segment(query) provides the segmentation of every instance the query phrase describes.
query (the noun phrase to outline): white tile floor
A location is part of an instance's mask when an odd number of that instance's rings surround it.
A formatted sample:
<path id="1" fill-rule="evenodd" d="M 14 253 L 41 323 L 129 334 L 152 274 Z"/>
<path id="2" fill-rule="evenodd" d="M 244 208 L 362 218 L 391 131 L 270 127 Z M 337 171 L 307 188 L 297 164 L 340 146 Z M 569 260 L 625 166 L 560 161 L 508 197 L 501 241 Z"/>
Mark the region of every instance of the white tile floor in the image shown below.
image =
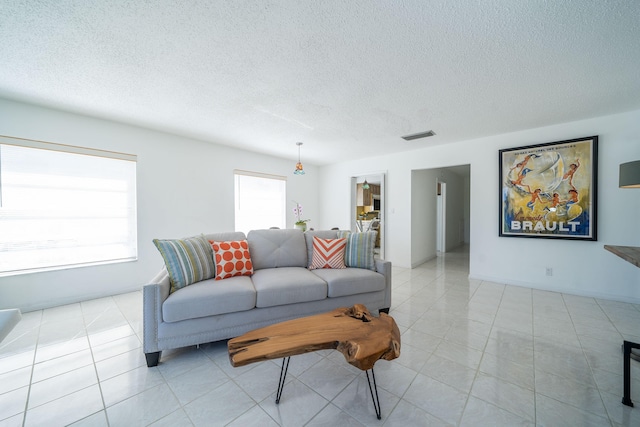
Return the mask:
<path id="1" fill-rule="evenodd" d="M 141 347 L 141 292 L 132 293 L 24 314 L 23 320 L 0 345 L 0 426 L 76 425 L 83 426 L 209 426 L 218 425 L 243 426 L 431 426 L 448 425 L 471 426 L 640 426 L 640 363 L 633 362 L 632 398 L 639 406 L 634 409 L 622 405 L 622 339 L 640 341 L 640 306 L 636 305 L 468 280 L 468 254 L 463 248 L 413 269 L 393 269 L 393 304 L 391 313 L 402 331 L 402 354 L 396 361 L 379 361 L 375 367 L 382 407 L 382 421 L 376 420 L 364 374 L 346 363 L 339 352 L 326 351 L 293 357 L 280 406 L 273 404 L 281 362 L 271 361 L 233 369 L 228 362 L 225 342 L 164 352 L 159 367 L 147 369 Z"/>

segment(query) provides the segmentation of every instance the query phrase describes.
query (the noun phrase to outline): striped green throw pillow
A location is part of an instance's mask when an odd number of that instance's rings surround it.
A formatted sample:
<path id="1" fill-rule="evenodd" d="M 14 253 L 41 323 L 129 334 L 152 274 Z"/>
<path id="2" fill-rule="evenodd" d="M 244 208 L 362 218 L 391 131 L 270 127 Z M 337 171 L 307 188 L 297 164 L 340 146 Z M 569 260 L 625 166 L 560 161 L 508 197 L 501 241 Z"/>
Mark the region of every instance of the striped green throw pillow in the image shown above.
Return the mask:
<path id="1" fill-rule="evenodd" d="M 350 231 L 338 231 L 338 238 L 346 238 L 347 242 L 345 254 L 345 263 L 347 267 L 365 268 L 375 271 L 374 250 L 375 242 L 377 235 L 377 231 L 351 233 Z"/>
<path id="2" fill-rule="evenodd" d="M 166 240 L 153 239 L 153 242 L 163 257 L 169 275 L 171 286 L 170 293 L 194 283 L 214 277 L 215 273 L 215 268 L 213 258 L 213 251 L 211 246 L 207 240 L 200 236 L 190 237 L 190 238 Z"/>

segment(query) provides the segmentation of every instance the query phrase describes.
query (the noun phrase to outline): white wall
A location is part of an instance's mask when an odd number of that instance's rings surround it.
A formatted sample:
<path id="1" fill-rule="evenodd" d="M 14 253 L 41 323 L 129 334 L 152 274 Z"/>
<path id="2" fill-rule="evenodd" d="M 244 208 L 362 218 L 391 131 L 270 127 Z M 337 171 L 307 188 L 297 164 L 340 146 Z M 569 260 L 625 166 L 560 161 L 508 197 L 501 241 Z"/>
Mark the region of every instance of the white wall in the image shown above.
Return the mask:
<path id="1" fill-rule="evenodd" d="M 350 177 L 386 172 L 386 258 L 401 267 L 412 267 L 412 171 L 471 164 L 470 207 L 470 276 L 479 279 L 640 303 L 640 270 L 603 249 L 604 244 L 640 246 L 640 190 L 622 190 L 617 187 L 619 163 L 640 159 L 640 111 L 597 118 L 400 153 L 335 164 L 318 168 L 305 163 L 306 175 L 298 178 L 291 174 L 292 161 L 257 154 L 140 128 L 0 99 L 0 135 L 20 137 L 138 154 L 138 226 L 139 260 L 135 262 L 4 277 L 0 277 L 0 308 L 17 307 L 27 310 L 57 305 L 139 289 L 163 264 L 151 240 L 155 238 L 181 237 L 204 232 L 231 230 L 233 226 L 233 169 L 254 170 L 288 176 L 288 199 L 300 200 L 314 228 L 350 228 Z M 577 138 L 591 135 L 600 135 L 599 161 L 598 242 L 592 242 L 498 237 L 498 149 Z M 545 267 L 553 267 L 553 277 L 545 276 Z M 293 224 L 290 208 L 288 224 Z"/>
<path id="2" fill-rule="evenodd" d="M 0 99 L 0 135 L 32 139 L 129 153 L 138 155 L 137 172 L 138 223 L 138 260 L 133 262 L 0 277 L 0 308 L 18 307 L 26 311 L 136 290 L 146 283 L 162 267 L 162 259 L 151 241 L 155 238 L 177 238 L 203 233 L 234 230 L 234 186 L 233 169 L 240 169 L 287 176 L 288 201 L 297 200 L 304 206 L 305 216 L 312 219 L 309 226 L 318 228 L 319 218 L 317 188 L 319 181 L 316 167 L 305 163 L 306 176 L 292 175 L 295 161 L 267 156 L 131 126 Z M 287 225 L 293 226 L 292 201 L 287 210 Z M 297 152 L 292 141 L 292 156 Z"/>
<path id="3" fill-rule="evenodd" d="M 420 170 L 412 171 L 411 192 L 412 192 L 411 201 L 411 266 L 415 267 L 436 256 L 437 226 L 437 205 L 436 201 L 438 170 L 429 169 L 431 170 Z"/>
<path id="4" fill-rule="evenodd" d="M 461 176 L 446 169 L 439 169 L 438 172 L 441 180 L 446 183 L 446 214 L 445 251 L 450 251 L 464 243 L 464 227 L 461 227 L 465 220 L 465 196 L 469 197 L 465 192 L 465 184 Z"/>
<path id="5" fill-rule="evenodd" d="M 395 154 L 352 161 L 321 167 L 320 175 L 323 186 L 320 197 L 322 223 L 344 222 L 348 215 L 348 191 L 347 178 L 363 170 L 387 170 L 387 258 L 396 266 L 412 267 L 412 171 L 470 163 L 470 277 L 478 279 L 557 291 L 640 303 L 640 269 L 628 263 L 603 249 L 603 244 L 640 246 L 640 190 L 625 190 L 617 188 L 619 163 L 640 159 L 640 111 L 625 113 L 466 141 Z M 597 242 L 498 237 L 498 149 L 585 137 L 599 134 L 598 219 L 598 238 Z M 545 276 L 545 267 L 552 267 L 554 273 L 552 277 Z"/>
<path id="6" fill-rule="evenodd" d="M 464 232 L 464 243 L 469 245 L 470 241 L 470 217 L 471 213 L 470 208 L 470 180 L 467 176 L 463 181 L 464 190 L 463 188 L 463 202 L 464 206 L 463 208 L 464 214 L 463 212 Z"/>

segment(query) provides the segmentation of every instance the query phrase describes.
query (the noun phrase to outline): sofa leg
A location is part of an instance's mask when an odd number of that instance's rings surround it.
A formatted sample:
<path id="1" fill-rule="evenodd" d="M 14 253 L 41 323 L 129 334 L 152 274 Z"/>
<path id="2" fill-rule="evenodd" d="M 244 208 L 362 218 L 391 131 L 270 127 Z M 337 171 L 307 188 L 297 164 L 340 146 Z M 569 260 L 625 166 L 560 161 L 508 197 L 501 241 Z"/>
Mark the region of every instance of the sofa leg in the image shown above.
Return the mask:
<path id="1" fill-rule="evenodd" d="M 161 354 L 161 352 L 155 352 L 153 353 L 145 353 L 146 360 L 148 368 L 149 367 L 154 367 L 158 365 Z"/>
<path id="2" fill-rule="evenodd" d="M 391 308 L 386 307 L 388 308 L 383 308 L 379 309 L 379 313 L 383 313 L 388 314 L 390 309 Z"/>

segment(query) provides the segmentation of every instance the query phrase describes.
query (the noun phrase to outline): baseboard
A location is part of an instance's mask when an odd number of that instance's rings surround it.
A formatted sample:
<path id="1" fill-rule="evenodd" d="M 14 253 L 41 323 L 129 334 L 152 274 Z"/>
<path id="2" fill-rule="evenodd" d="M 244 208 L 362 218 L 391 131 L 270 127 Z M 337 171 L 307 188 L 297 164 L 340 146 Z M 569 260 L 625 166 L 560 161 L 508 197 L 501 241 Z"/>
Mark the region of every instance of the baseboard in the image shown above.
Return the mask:
<path id="1" fill-rule="evenodd" d="M 528 288 L 545 291 L 549 291 L 553 292 L 585 297 L 617 301 L 628 303 L 640 304 L 640 298 L 636 298 L 627 296 L 622 296 L 598 292 L 583 291 L 576 289 L 560 290 L 556 287 L 540 284 L 514 280 L 506 281 L 502 278 L 481 275 L 469 274 L 469 279 L 476 280 L 487 281 L 502 284 Z"/>
<path id="2" fill-rule="evenodd" d="M 89 293 L 48 300 L 48 301 L 36 304 L 28 304 L 18 308 L 24 313 L 72 304 L 79 303 L 96 299 L 111 297 L 141 290 L 141 286 L 137 286 L 134 286 L 129 289 L 118 289 L 116 293 L 101 292 L 99 293 Z"/>
<path id="3" fill-rule="evenodd" d="M 434 254 L 434 255 L 423 259 L 419 261 L 415 262 L 412 263 L 410 268 L 412 269 L 416 268 L 424 263 L 434 259 L 437 258 L 437 254 Z"/>

